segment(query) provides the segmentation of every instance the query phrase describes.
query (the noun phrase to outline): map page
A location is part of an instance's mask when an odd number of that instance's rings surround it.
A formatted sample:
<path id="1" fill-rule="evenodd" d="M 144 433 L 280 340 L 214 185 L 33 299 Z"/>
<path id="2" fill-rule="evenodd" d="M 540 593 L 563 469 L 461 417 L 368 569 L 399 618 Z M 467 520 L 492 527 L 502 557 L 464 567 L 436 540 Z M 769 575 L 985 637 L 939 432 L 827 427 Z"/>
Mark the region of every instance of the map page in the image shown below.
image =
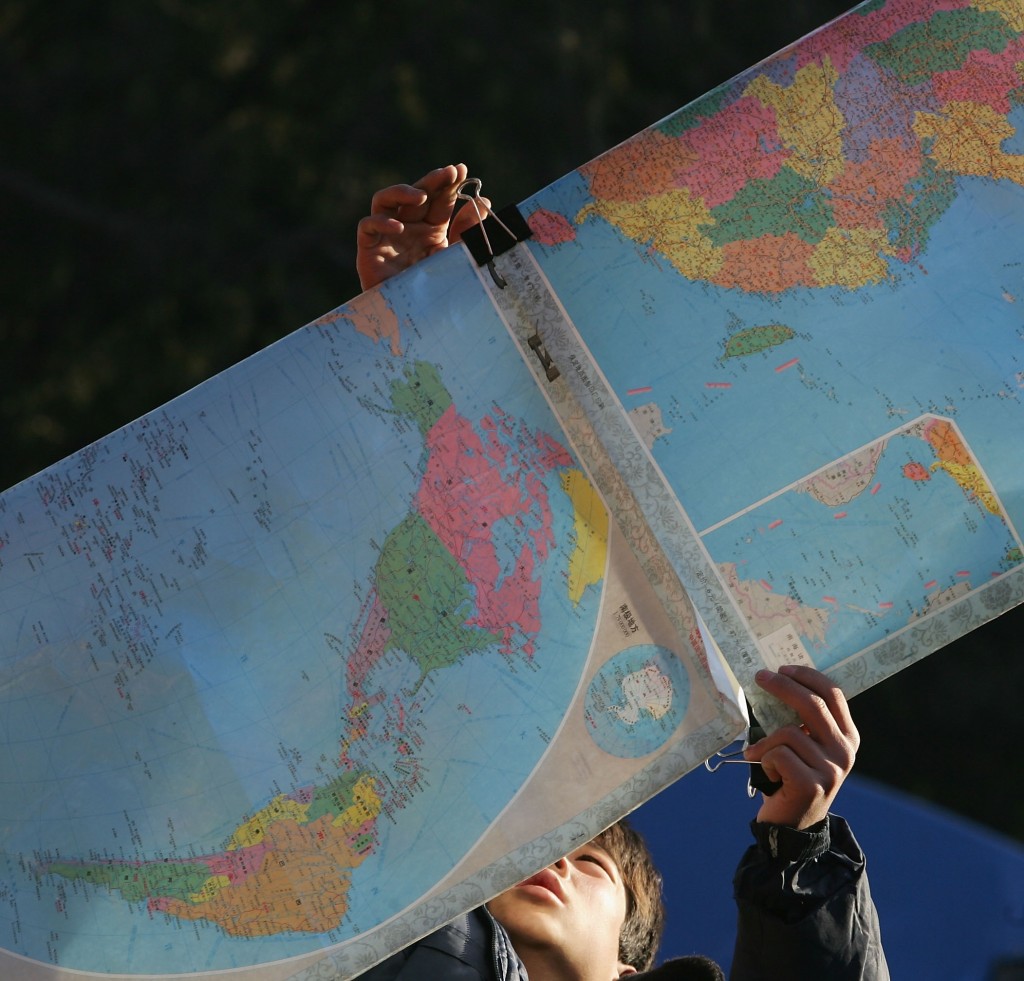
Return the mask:
<path id="1" fill-rule="evenodd" d="M 850 696 L 1022 601 L 1024 592 L 1024 263 L 1024 5 L 1018 0 L 877 0 L 867 3 L 553 184 L 521 205 L 535 236 L 525 244 L 563 312 L 565 375 L 584 362 L 646 445 L 666 492 L 650 501 L 649 516 L 677 505 L 685 531 L 677 572 L 763 720 L 775 714 L 750 681 L 760 666 L 799 661 L 830 671 Z"/>
<path id="2" fill-rule="evenodd" d="M 21 980 L 94 977 L 348 977 L 560 857 L 715 752 L 744 729 L 741 712 L 711 681 L 698 620 L 679 588 L 670 615 L 620 531 L 464 250 L 450 249 L 0 496 L 0 621 L 6 641 L 0 675 L 0 936 L 0 977 Z"/>

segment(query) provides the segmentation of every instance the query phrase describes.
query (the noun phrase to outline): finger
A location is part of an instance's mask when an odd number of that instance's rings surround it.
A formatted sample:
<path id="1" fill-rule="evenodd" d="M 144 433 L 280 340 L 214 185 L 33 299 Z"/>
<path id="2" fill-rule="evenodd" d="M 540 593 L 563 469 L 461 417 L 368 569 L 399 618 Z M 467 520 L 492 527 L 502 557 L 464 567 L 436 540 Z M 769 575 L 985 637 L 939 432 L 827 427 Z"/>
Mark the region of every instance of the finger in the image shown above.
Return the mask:
<path id="1" fill-rule="evenodd" d="M 821 740 L 800 726 L 791 725 L 783 727 L 746 749 L 744 756 L 748 761 L 761 764 L 777 750 L 785 750 L 802 763 L 810 774 L 816 774 L 818 783 L 834 793 L 852 769 L 856 758 L 857 747 L 853 741 L 843 736 Z"/>
<path id="2" fill-rule="evenodd" d="M 859 746 L 860 737 L 852 716 L 847 698 L 839 685 L 824 673 L 803 665 L 787 665 L 779 669 L 783 675 L 796 681 L 817 694 L 824 701 L 831 719 L 846 738 L 852 740 L 855 746 Z"/>
<path id="3" fill-rule="evenodd" d="M 449 232 L 449 243 L 453 244 L 459 241 L 463 233 L 469 228 L 477 224 L 488 216 L 491 210 L 491 203 L 488 198 L 481 196 L 476 199 L 479 210 L 468 204 L 464 205 L 453 218 Z"/>
<path id="4" fill-rule="evenodd" d="M 468 169 L 464 163 L 456 165 L 450 165 L 430 171 L 414 183 L 413 187 L 423 190 L 428 194 L 435 194 L 448 188 L 455 188 L 467 177 Z"/>
<path id="5" fill-rule="evenodd" d="M 402 222 L 396 219 L 379 215 L 372 215 L 361 219 L 357 226 L 357 246 L 364 248 L 370 248 L 377 244 L 383 237 L 401 235 L 404 230 L 404 226 Z"/>
<path id="6" fill-rule="evenodd" d="M 842 742 L 830 743 L 827 748 L 817 741 L 799 725 L 784 726 L 745 749 L 744 758 L 751 762 L 762 762 L 768 756 L 778 749 L 785 749 L 810 769 L 817 770 L 839 765 L 834 758 L 837 754 L 843 762 L 848 754 Z"/>
<path id="7" fill-rule="evenodd" d="M 459 186 L 466 177 L 467 169 L 463 164 L 441 168 L 426 175 L 415 185 L 427 191 L 428 196 L 422 220 L 429 224 L 437 226 L 446 225 L 451 219 L 457 200 Z"/>
<path id="8" fill-rule="evenodd" d="M 415 186 L 404 184 L 400 184 L 387 187 L 377 191 L 371 201 L 371 215 L 396 216 L 399 209 L 420 206 L 426 203 L 428 196 L 425 191 Z"/>
<path id="9" fill-rule="evenodd" d="M 785 665 L 776 673 L 768 671 L 759 672 L 755 679 L 760 687 L 794 709 L 816 739 L 849 739 L 859 746 L 859 736 L 853 722 L 845 696 L 837 684 L 821 672 L 805 666 Z"/>

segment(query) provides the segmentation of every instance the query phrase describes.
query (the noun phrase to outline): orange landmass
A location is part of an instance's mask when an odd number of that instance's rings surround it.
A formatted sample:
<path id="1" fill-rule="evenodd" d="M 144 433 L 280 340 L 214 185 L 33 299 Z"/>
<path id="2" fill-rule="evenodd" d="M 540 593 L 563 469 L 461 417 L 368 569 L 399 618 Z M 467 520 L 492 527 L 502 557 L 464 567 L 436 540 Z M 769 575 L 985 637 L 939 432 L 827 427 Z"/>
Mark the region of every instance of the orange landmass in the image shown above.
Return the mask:
<path id="1" fill-rule="evenodd" d="M 597 201 L 640 202 L 652 195 L 678 185 L 676 175 L 693 164 L 697 156 L 679 140 L 652 129 L 643 132 L 598 157 L 581 168 L 580 172 L 588 181 L 592 198 Z"/>
<path id="2" fill-rule="evenodd" d="M 885 228 L 883 212 L 888 203 L 907 197 L 906 185 L 919 173 L 922 160 L 919 154 L 908 152 L 899 139 L 886 138 L 871 141 L 867 159 L 860 162 L 847 161 L 844 171 L 830 183 L 831 202 L 836 225 L 842 228 Z"/>
<path id="3" fill-rule="evenodd" d="M 340 925 L 346 911 L 352 870 L 362 863 L 369 850 L 357 851 L 353 844 L 357 837 L 349 830 L 332 827 L 330 814 L 304 825 L 289 819 L 275 822 L 266 829 L 270 846 L 258 871 L 237 882 L 218 888 L 209 899 L 195 903 L 169 898 L 153 899 L 151 906 L 183 920 L 209 920 L 231 936 L 252 937 L 291 932 L 326 933 Z"/>
<path id="4" fill-rule="evenodd" d="M 361 294 L 344 307 L 326 314 L 313 322 L 312 326 L 319 326 L 346 320 L 360 333 L 377 343 L 387 340 L 392 355 L 399 357 L 402 353 L 400 339 L 400 327 L 398 319 L 385 294 L 379 289 L 372 289 Z"/>
<path id="5" fill-rule="evenodd" d="M 928 424 L 925 429 L 924 436 L 926 440 L 932 447 L 938 459 L 944 463 L 953 463 L 964 466 L 973 464 L 969 451 L 959 437 L 954 427 L 946 420 L 936 419 Z"/>
<path id="6" fill-rule="evenodd" d="M 814 246 L 804 241 L 791 231 L 781 236 L 766 235 L 750 240 L 739 240 L 725 244 L 721 250 L 724 261 L 712 278 L 712 282 L 722 287 L 739 287 L 745 290 L 768 293 L 779 293 L 797 286 L 814 286 L 818 284 L 809 262 L 814 252 Z"/>

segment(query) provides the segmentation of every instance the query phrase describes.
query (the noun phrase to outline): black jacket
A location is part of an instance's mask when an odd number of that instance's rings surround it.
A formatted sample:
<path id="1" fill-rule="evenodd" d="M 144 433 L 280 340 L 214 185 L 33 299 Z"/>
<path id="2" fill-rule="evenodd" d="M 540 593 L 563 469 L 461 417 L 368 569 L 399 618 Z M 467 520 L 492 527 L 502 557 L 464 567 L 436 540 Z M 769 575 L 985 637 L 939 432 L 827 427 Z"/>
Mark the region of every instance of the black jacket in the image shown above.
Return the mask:
<path id="1" fill-rule="evenodd" d="M 730 981 L 806 981 L 811 978 L 832 981 L 888 981 L 889 975 L 881 945 L 878 921 L 868 886 L 864 857 L 845 820 L 833 817 L 806 832 L 776 826 L 751 823 L 756 842 L 743 856 L 734 880 L 739 919 Z M 502 927 L 483 908 L 470 912 L 360 976 L 360 981 L 529 981 Z M 637 977 L 637 981 L 725 981 L 721 968 L 705 957 L 686 957 L 672 960 Z"/>

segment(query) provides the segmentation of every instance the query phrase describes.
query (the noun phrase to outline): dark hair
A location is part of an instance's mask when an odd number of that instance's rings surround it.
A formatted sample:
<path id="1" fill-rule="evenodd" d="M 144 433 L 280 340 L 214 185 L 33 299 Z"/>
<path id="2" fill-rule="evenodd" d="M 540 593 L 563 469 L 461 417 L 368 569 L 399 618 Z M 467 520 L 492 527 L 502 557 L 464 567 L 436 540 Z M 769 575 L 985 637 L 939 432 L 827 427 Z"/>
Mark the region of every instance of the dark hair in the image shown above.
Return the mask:
<path id="1" fill-rule="evenodd" d="M 619 942 L 619 960 L 641 972 L 648 969 L 653 965 L 664 927 L 664 906 L 662 896 L 662 878 L 641 835 L 623 819 L 599 834 L 593 839 L 594 843 L 608 852 L 617 863 L 625 886 L 627 907 Z"/>

